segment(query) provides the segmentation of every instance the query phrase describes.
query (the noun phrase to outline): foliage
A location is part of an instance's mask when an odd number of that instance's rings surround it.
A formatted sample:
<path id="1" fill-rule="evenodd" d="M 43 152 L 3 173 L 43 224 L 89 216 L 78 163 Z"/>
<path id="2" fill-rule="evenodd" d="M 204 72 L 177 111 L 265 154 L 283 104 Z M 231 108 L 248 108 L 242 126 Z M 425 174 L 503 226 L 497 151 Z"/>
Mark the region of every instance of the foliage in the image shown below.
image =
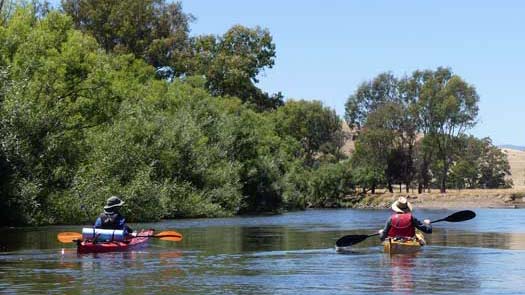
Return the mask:
<path id="1" fill-rule="evenodd" d="M 206 86 L 213 96 L 235 96 L 252 105 L 258 110 L 274 109 L 282 104 L 283 96 L 279 93 L 271 95 L 262 91 L 255 86 L 261 71 L 274 65 L 275 45 L 268 30 L 257 27 L 252 29 L 236 24 L 221 36 L 207 35 L 189 37 L 189 24 L 194 20 L 193 16 L 184 12 L 180 2 L 169 3 L 165 0 L 130 1 L 76 0 L 62 0 L 62 8 L 73 19 L 76 28 L 92 35 L 107 52 L 119 53 L 131 53 L 157 68 L 170 69 L 170 76 L 179 77 L 201 75 L 206 78 Z"/>
<path id="2" fill-rule="evenodd" d="M 177 217 L 226 216 L 245 212 L 278 211 L 284 208 L 303 209 L 312 185 L 307 179 L 311 172 L 297 154 L 302 145 L 291 136 L 279 134 L 273 113 L 258 112 L 260 104 L 231 96 L 241 94 L 239 85 L 217 84 L 197 71 L 197 76 L 187 76 L 169 83 L 155 79 L 155 69 L 136 57 L 142 49 L 129 45 L 137 42 L 121 37 L 116 44 L 103 44 L 106 50 L 101 50 L 97 41 L 105 34 L 93 37 L 76 30 L 76 26 L 88 24 L 56 11 L 36 14 L 34 6 L 18 7 L 0 31 L 0 76 L 0 155 L 2 224 L 35 224 L 88 222 L 98 215 L 108 195 L 120 195 L 127 204 L 123 210 L 130 221 L 143 221 Z M 262 68 L 273 65 L 274 46 L 268 31 L 237 26 L 216 41 L 217 59 L 211 61 L 219 68 L 223 66 L 232 81 L 255 84 L 257 75 Z M 103 9 L 89 13 L 111 13 L 100 17 L 114 17 L 114 7 L 107 11 L 103 10 L 117 2 L 99 3 Z M 226 85 L 233 93 L 210 91 L 210 85 Z M 339 123 L 333 111 L 322 109 L 334 123 Z M 68 4 L 88 5 L 82 1 Z M 231 72 L 228 66 L 241 72 Z M 196 57 L 197 66 L 203 62 Z M 211 94 L 227 96 L 217 98 Z"/>
<path id="3" fill-rule="evenodd" d="M 205 75 L 207 86 L 211 93 L 216 96 L 234 96 L 240 98 L 244 101 L 254 105 L 259 110 L 274 109 L 282 104 L 282 96 L 279 92 L 273 96 L 263 92 L 254 85 L 259 82 L 257 77 L 262 70 L 273 67 L 275 55 L 275 45 L 268 30 L 257 27 L 252 29 L 236 24 L 220 37 L 211 35 L 197 36 L 191 40 L 192 59 L 188 61 L 188 73 L 192 75 Z"/>
<path id="4" fill-rule="evenodd" d="M 468 129 L 474 126 L 478 111 L 479 98 L 474 87 L 470 85 L 446 68 L 439 68 L 435 70 L 416 71 L 410 76 L 398 79 L 389 73 L 381 74 L 369 82 L 363 83 L 347 101 L 345 117 L 349 125 L 357 129 L 359 133 L 355 162 L 369 167 L 360 171 L 360 165 L 356 164 L 356 173 L 365 175 L 363 181 L 369 185 L 380 184 L 379 180 L 385 177 L 386 184 L 391 192 L 393 183 L 404 183 L 407 189 L 416 178 L 420 192 L 424 186 L 428 188 L 433 177 L 437 177 L 441 191 L 445 192 L 451 164 L 459 158 L 458 140 Z M 421 137 L 417 143 L 418 132 Z"/>
<path id="5" fill-rule="evenodd" d="M 274 114 L 278 132 L 281 137 L 290 136 L 300 143 L 302 148 L 299 155 L 304 158 L 305 163 L 311 167 L 320 159 L 322 155 L 331 154 L 337 162 L 342 156 L 338 152 L 343 144 L 342 129 L 342 124 L 339 118 L 333 110 L 323 106 L 321 102 L 300 100 L 299 101 L 289 100 L 284 106 L 279 108 Z"/>
<path id="6" fill-rule="evenodd" d="M 336 163 L 327 163 L 322 165 L 311 173 L 311 177 L 309 181 L 309 191 L 310 189 L 309 198 L 310 206 L 317 207 L 334 207 L 339 206 L 340 199 L 353 191 L 353 182 L 349 160 Z"/>
<path id="7" fill-rule="evenodd" d="M 180 72 L 183 72 L 183 60 L 188 52 L 189 40 L 189 23 L 193 21 L 194 17 L 182 11 L 181 2 L 167 3 L 163 0 L 130 0 L 126 1 L 102 0 L 62 0 L 62 8 L 73 20 L 75 27 L 94 36 L 97 41 L 107 52 L 130 53 L 147 61 L 154 66 L 172 66 Z"/>
<path id="8" fill-rule="evenodd" d="M 509 187 L 513 184 L 507 180 L 507 176 L 510 176 L 510 167 L 506 155 L 500 149 L 493 145 L 489 138 L 478 139 L 469 135 L 469 137 L 463 137 L 459 143 L 461 147 L 461 154 L 451 167 L 450 182 L 452 187 L 461 188 L 494 188 Z"/>

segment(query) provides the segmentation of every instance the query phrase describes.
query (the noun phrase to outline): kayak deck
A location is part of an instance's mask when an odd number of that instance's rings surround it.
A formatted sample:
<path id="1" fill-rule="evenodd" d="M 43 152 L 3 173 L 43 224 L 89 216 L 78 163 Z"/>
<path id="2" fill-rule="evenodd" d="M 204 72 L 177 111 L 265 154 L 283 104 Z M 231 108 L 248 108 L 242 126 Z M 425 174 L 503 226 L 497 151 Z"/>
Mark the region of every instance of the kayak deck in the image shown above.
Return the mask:
<path id="1" fill-rule="evenodd" d="M 407 254 L 414 253 L 418 252 L 425 243 L 424 236 L 420 233 L 416 233 L 416 237 L 414 239 L 402 240 L 397 240 L 393 238 L 387 238 L 383 243 L 384 253 L 395 254 Z"/>
<path id="2" fill-rule="evenodd" d="M 154 230 L 150 229 L 151 230 L 143 230 L 138 233 L 139 237 L 133 237 L 129 239 L 122 241 L 97 242 L 93 243 L 93 241 L 77 241 L 77 253 L 81 254 L 90 253 L 99 253 L 112 252 L 125 251 L 129 250 L 136 249 L 146 244 L 150 237 L 143 237 L 146 236 L 151 236 L 154 234 Z"/>

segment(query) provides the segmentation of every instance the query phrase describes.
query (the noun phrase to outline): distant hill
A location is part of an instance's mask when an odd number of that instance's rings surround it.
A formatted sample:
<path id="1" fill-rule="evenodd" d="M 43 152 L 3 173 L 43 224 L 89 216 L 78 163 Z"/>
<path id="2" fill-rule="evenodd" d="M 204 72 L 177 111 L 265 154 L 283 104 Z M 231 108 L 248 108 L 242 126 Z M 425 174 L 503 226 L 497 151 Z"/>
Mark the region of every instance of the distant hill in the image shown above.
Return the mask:
<path id="1" fill-rule="evenodd" d="M 521 188 L 525 187 L 525 151 L 521 150 L 506 148 L 502 148 L 502 151 L 507 154 L 511 170 L 512 178 L 514 184 L 514 188 Z"/>
<path id="2" fill-rule="evenodd" d="M 525 147 L 521 146 L 514 145 L 508 144 L 506 145 L 500 145 L 499 148 L 504 149 L 510 149 L 522 151 L 525 151 Z"/>

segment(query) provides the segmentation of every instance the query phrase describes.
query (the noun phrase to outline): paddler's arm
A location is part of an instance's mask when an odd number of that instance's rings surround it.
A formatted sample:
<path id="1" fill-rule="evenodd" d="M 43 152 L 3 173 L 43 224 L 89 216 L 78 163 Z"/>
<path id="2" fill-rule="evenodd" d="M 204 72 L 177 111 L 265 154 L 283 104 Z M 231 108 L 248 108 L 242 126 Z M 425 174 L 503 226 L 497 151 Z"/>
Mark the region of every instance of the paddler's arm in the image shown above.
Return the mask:
<path id="1" fill-rule="evenodd" d="M 379 230 L 380 238 L 382 242 L 387 236 L 391 226 L 391 218 L 389 218 L 386 223 L 384 228 L 381 230 Z"/>
<path id="2" fill-rule="evenodd" d="M 416 228 L 425 233 L 431 234 L 432 232 L 432 227 L 430 223 L 430 220 L 426 219 L 422 222 L 417 219 L 418 218 L 412 217 L 413 224 Z"/>
<path id="3" fill-rule="evenodd" d="M 94 228 L 100 228 L 102 225 L 102 221 L 100 217 L 99 216 L 96 220 L 95 225 L 94 223 Z"/>
<path id="4" fill-rule="evenodd" d="M 118 223 L 119 223 L 119 225 L 118 227 L 123 230 L 124 230 L 126 235 L 129 234 L 133 233 L 133 229 L 126 225 L 125 218 L 123 217 L 121 217 Z"/>

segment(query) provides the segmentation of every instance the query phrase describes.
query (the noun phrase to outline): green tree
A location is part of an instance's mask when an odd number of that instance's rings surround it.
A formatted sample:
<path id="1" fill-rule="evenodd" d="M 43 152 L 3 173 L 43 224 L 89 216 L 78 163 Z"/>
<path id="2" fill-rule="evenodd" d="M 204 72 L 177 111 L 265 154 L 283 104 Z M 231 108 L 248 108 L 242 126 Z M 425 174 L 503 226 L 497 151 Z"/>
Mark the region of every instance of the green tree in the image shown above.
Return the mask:
<path id="1" fill-rule="evenodd" d="M 352 128 L 359 129 L 365 125 L 369 114 L 373 112 L 382 105 L 386 103 L 397 103 L 401 101 L 402 97 L 400 93 L 399 80 L 394 77 L 392 73 L 382 73 L 372 80 L 361 84 L 358 88 L 355 93 L 350 96 L 345 104 L 345 119 L 348 125 Z"/>
<path id="2" fill-rule="evenodd" d="M 510 174 L 510 166 L 506 155 L 500 149 L 493 145 L 490 138 L 478 139 L 472 136 L 464 136 L 458 143 L 461 148 L 461 152 L 451 167 L 450 180 L 450 186 L 458 188 L 501 188 L 512 186 L 511 180 L 507 179 Z"/>
<path id="3" fill-rule="evenodd" d="M 256 27 L 252 29 L 240 25 L 236 25 L 229 29 L 226 33 L 219 37 L 211 35 L 199 36 L 192 39 L 192 57 L 189 61 L 188 73 L 192 75 L 205 75 L 207 82 L 207 87 L 214 96 L 233 96 L 241 98 L 243 101 L 253 105 L 259 110 L 273 109 L 281 105 L 283 97 L 280 93 L 272 95 L 263 92 L 254 85 L 258 82 L 258 76 L 264 69 L 273 67 L 275 55 L 275 45 L 269 30 Z"/>
<path id="4" fill-rule="evenodd" d="M 185 73 L 184 61 L 189 51 L 189 23 L 195 19 L 192 15 L 184 13 L 180 2 L 168 3 L 164 0 L 131 0 L 127 1 L 105 0 L 62 0 L 62 8 L 74 21 L 76 28 L 93 35 L 98 42 L 107 52 L 132 53 L 137 57 L 142 58 L 155 67 L 164 66 L 173 66 L 178 73 Z"/>
<path id="5" fill-rule="evenodd" d="M 392 183 L 404 183 L 408 189 L 414 175 L 413 170 L 413 160 L 417 126 L 414 119 L 413 104 L 406 94 L 406 79 L 398 79 L 390 73 L 384 73 L 379 75 L 371 81 L 361 84 L 355 93 L 350 96 L 345 106 L 346 108 L 345 117 L 348 124 L 359 131 L 357 140 L 362 142 L 361 147 L 365 146 L 369 149 L 377 148 L 378 150 L 357 153 L 358 157 L 367 156 L 373 157 L 374 169 L 361 170 L 368 176 L 375 175 L 382 179 L 384 178 L 390 191 L 392 191 Z M 380 175 L 376 173 L 369 173 L 377 170 L 384 166 L 385 172 Z M 379 145 L 370 141 L 381 141 Z M 357 160 L 367 165 L 365 160 Z M 355 165 L 357 173 L 361 171 Z"/>
<path id="6" fill-rule="evenodd" d="M 275 119 L 277 131 L 281 137 L 289 136 L 300 142 L 302 149 L 301 155 L 308 166 L 312 167 L 321 157 L 321 153 L 333 155 L 335 161 L 340 160 L 342 156 L 339 152 L 343 144 L 342 129 L 342 123 L 335 111 L 323 106 L 321 102 L 317 101 L 293 100 L 288 100 L 284 106 L 279 108 L 275 113 Z"/>
<path id="7" fill-rule="evenodd" d="M 337 163 L 324 163 L 317 169 L 312 171 L 309 178 L 309 185 L 310 189 L 308 198 L 311 206 L 316 207 L 339 207 L 340 205 L 341 198 L 348 194 L 353 192 L 354 186 L 353 182 L 351 165 L 349 160 L 345 160 Z"/>
<path id="8" fill-rule="evenodd" d="M 445 192 L 449 169 L 455 155 L 458 151 L 455 145 L 455 139 L 467 130 L 475 125 L 478 112 L 478 105 L 479 97 L 474 87 L 463 80 L 458 76 L 453 74 L 451 70 L 446 68 L 439 68 L 435 71 L 428 70 L 414 72 L 407 86 L 411 99 L 416 102 L 416 111 L 419 129 L 434 149 L 440 170 L 438 172 L 441 192 Z"/>

